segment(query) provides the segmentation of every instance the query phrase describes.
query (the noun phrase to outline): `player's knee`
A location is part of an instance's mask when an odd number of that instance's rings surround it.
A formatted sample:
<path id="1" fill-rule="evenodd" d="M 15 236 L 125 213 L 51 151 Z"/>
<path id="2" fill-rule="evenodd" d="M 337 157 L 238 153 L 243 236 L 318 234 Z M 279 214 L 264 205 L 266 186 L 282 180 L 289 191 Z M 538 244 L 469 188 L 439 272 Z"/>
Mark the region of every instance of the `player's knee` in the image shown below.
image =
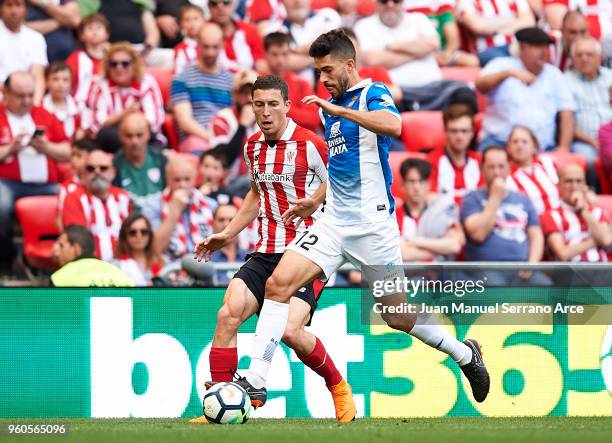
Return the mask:
<path id="1" fill-rule="evenodd" d="M 266 280 L 265 294 L 265 298 L 280 302 L 287 302 L 290 298 L 292 294 L 290 290 L 290 285 L 288 280 L 274 273 Z"/>
<path id="2" fill-rule="evenodd" d="M 221 330 L 225 333 L 237 331 L 240 325 L 240 317 L 232 314 L 231 310 L 228 305 L 224 304 L 219 310 L 217 316 L 217 328 Z"/>
<path id="3" fill-rule="evenodd" d="M 288 324 L 285 330 L 283 335 L 282 340 L 286 345 L 292 348 L 299 342 L 299 338 L 302 330 L 301 328 L 294 325 Z"/>

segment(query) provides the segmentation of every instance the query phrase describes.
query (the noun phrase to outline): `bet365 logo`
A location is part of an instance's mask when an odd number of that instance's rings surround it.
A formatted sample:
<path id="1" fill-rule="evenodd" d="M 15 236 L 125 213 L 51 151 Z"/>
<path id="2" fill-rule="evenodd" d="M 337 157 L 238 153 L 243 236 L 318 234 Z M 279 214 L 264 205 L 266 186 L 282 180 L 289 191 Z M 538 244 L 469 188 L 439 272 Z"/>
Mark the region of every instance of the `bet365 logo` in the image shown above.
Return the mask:
<path id="1" fill-rule="evenodd" d="M 612 326 L 609 326 L 604 337 L 601 348 L 601 369 L 604 382 L 609 393 L 612 394 Z"/>

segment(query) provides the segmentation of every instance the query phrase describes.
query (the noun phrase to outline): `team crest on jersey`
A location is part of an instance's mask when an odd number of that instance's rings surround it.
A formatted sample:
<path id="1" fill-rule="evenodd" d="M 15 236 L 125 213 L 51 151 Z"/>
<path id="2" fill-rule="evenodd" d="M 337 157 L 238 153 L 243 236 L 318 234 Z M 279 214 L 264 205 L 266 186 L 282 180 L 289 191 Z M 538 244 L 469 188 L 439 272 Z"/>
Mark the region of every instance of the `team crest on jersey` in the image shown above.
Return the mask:
<path id="1" fill-rule="evenodd" d="M 296 152 L 293 150 L 287 150 L 285 153 L 285 163 L 293 163 L 296 157 Z"/>
<path id="2" fill-rule="evenodd" d="M 160 172 L 159 168 L 152 168 L 147 171 L 147 175 L 151 181 L 156 183 L 160 180 L 161 176 L 161 172 Z"/>
<path id="3" fill-rule="evenodd" d="M 334 123 L 333 123 L 330 129 L 330 138 L 336 137 L 340 135 L 341 133 L 340 126 L 341 122 L 339 121 Z"/>

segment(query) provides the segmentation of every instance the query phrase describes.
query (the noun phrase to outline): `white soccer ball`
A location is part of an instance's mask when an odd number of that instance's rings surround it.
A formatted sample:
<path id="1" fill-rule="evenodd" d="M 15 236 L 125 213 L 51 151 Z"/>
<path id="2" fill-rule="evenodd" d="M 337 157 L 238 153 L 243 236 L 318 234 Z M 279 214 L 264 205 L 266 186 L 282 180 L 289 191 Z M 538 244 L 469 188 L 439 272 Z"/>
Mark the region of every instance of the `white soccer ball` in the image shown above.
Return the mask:
<path id="1" fill-rule="evenodd" d="M 242 424 L 248 421 L 251 411 L 251 406 L 250 399 L 246 391 L 234 382 L 222 382 L 214 385 L 205 392 L 203 400 L 203 412 L 205 416 L 210 423 L 225 424 Z"/>

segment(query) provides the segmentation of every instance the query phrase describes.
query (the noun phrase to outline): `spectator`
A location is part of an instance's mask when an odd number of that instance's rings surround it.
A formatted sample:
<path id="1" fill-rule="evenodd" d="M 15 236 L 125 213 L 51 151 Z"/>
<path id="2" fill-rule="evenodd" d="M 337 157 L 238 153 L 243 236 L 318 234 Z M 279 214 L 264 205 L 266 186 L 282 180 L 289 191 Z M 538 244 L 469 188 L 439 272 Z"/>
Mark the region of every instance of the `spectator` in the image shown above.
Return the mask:
<path id="1" fill-rule="evenodd" d="M 211 22 L 216 23 L 223 30 L 224 48 L 224 52 L 223 65 L 228 69 L 233 72 L 243 69 L 254 69 L 260 72 L 266 71 L 267 67 L 264 59 L 263 42 L 255 26 L 245 22 L 233 18 L 235 7 L 235 0 L 208 0 L 208 6 L 210 13 L 210 18 Z"/>
<path id="2" fill-rule="evenodd" d="M 174 75 L 181 73 L 187 66 L 193 65 L 197 62 L 198 54 L 198 38 L 205 22 L 204 12 L 200 8 L 194 5 L 189 4 L 180 8 L 180 29 L 184 39 L 174 46 Z"/>
<path id="3" fill-rule="evenodd" d="M 111 155 L 98 149 L 91 152 L 88 156 L 82 185 L 66 196 L 61 213 L 63 226 L 74 224 L 86 226 L 93 233 L 96 243 L 96 256 L 102 260 L 109 261 L 113 259 L 119 232 L 122 223 L 127 217 L 131 209 L 131 205 L 128 193 L 121 189 L 111 185 L 115 173 L 113 168 Z"/>
<path id="4" fill-rule="evenodd" d="M 122 147 L 114 157 L 113 164 L 116 174 L 112 184 L 127 191 L 136 209 L 146 216 L 156 228 L 161 222 L 159 216 L 161 208 L 161 193 L 166 186 L 164 173 L 167 160 L 158 148 L 149 144 L 150 134 L 149 126 L 145 116 L 140 112 L 136 111 L 126 115 L 121 122 L 119 133 Z"/>
<path id="5" fill-rule="evenodd" d="M 158 136 L 165 117 L 163 101 L 158 83 L 153 76 L 145 72 L 144 61 L 141 55 L 129 43 L 114 43 L 105 54 L 100 69 L 102 79 L 93 83 L 87 100 L 87 106 L 90 110 L 89 123 L 84 125 L 102 148 L 110 152 L 115 152 L 122 146 L 118 136 L 120 122 L 126 114 L 138 110 L 144 113 L 150 125 L 151 131 Z"/>
<path id="6" fill-rule="evenodd" d="M 538 262 L 542 259 L 544 242 L 542 232 L 538 224 L 538 217 L 529 198 L 525 195 L 508 189 L 506 183 L 509 173 L 508 154 L 502 146 L 491 146 L 483 153 L 482 170 L 486 183 L 486 187 L 467 194 L 462 203 L 460 215 L 467 237 L 465 252 L 465 261 L 527 261 L 531 263 Z M 485 271 L 488 285 L 505 285 L 519 281 L 535 284 L 548 284 L 547 278 L 538 273 Z"/>
<path id="7" fill-rule="evenodd" d="M 60 236 L 53 246 L 53 254 L 60 267 L 51 277 L 51 284 L 56 287 L 131 287 L 135 284 L 125 273 L 112 264 L 94 258 L 95 241 L 93 235 L 86 227 L 79 225 L 69 225 Z"/>
<path id="8" fill-rule="evenodd" d="M 66 62 L 70 67 L 72 71 L 72 80 L 73 94 L 80 107 L 84 109 L 92 80 L 100 71 L 100 67 L 104 54 L 109 48 L 110 25 L 107 19 L 103 15 L 95 13 L 84 18 L 81 22 L 78 29 L 78 38 L 84 49 L 75 50 L 67 59 Z"/>
<path id="9" fill-rule="evenodd" d="M 358 10 L 359 0 L 339 0 L 336 2 L 337 6 L 337 11 L 341 18 L 341 23 L 342 27 L 351 28 L 355 25 L 358 20 L 362 18 L 362 15 L 360 15 Z"/>
<path id="10" fill-rule="evenodd" d="M 441 46 L 440 50 L 436 54 L 436 59 L 439 66 L 480 66 L 478 58 L 474 55 L 461 50 L 461 37 L 459 28 L 456 21 L 455 12 L 455 0 L 431 0 L 425 3 L 421 0 L 405 0 L 403 4 L 406 12 L 420 12 L 426 15 L 430 20 L 436 29 L 440 40 Z"/>
<path id="11" fill-rule="evenodd" d="M 79 26 L 81 19 L 80 11 L 77 3 L 73 0 L 58 0 L 51 2 L 47 0 L 28 0 L 29 5 L 27 9 L 26 22 L 27 26 L 40 33 L 45 37 L 47 48 L 47 55 L 50 62 L 57 61 L 64 61 L 75 48 L 74 35 L 74 30 Z"/>
<path id="12" fill-rule="evenodd" d="M 484 68 L 476 82 L 477 89 L 484 94 L 488 94 L 489 102 L 484 114 L 479 151 L 491 145 L 505 145 L 512 128 L 517 125 L 527 126 L 537 135 L 541 149 L 548 150 L 557 149 L 561 151 L 570 151 L 573 136 L 575 104 L 565 78 L 559 70 L 546 62 L 547 47 L 552 41 L 548 34 L 538 28 L 527 28 L 515 33 L 520 45 L 518 57 L 502 57 L 494 60 Z M 555 142 L 555 136 L 558 128 L 558 142 Z M 559 122 L 557 126 L 557 113 Z"/>
<path id="13" fill-rule="evenodd" d="M 196 65 L 187 67 L 182 73 L 174 77 L 171 89 L 171 101 L 174 113 L 183 140 L 179 148 L 180 152 L 203 151 L 209 148 L 211 135 L 207 129 L 212 118 L 218 111 L 232 104 L 232 76 L 220 63 L 220 57 L 223 41 L 223 34 L 221 29 L 217 24 L 207 23 L 202 29 L 199 38 L 200 57 Z"/>
<path id="14" fill-rule="evenodd" d="M 560 170 L 559 179 L 559 189 L 562 201 L 560 207 L 546 211 L 541 218 L 541 223 L 546 239 L 546 243 L 555 258 L 560 261 L 587 262 L 607 262 L 607 250 L 612 243 L 612 234 L 607 218 L 602 208 L 594 205 L 588 196 L 588 189 L 586 185 L 585 173 L 582 167 L 576 164 L 567 164 Z"/>
<path id="15" fill-rule="evenodd" d="M 289 69 L 290 43 L 291 39 L 289 35 L 281 32 L 268 33 L 264 39 L 264 46 L 268 68 L 270 74 L 282 78 L 288 84 L 289 90 L 289 98 L 291 105 L 288 115 L 291 118 L 299 125 L 316 132 L 321 126 L 321 121 L 316 107 L 303 104 L 301 99 L 306 96 L 313 94 L 313 89 L 307 81 L 300 77 Z"/>
<path id="16" fill-rule="evenodd" d="M 4 83 L 11 73 L 19 71 L 30 71 L 34 78 L 34 103 L 39 104 L 44 96 L 45 90 L 44 69 L 48 62 L 46 51 L 46 44 L 43 36 L 25 25 L 26 7 L 25 0 L 0 0 L 0 55 L 0 83 Z"/>
<path id="17" fill-rule="evenodd" d="M 160 33 L 151 10 L 149 2 L 140 0 L 105 0 L 100 2 L 100 7 L 99 12 L 107 18 L 110 24 L 110 42 L 114 43 L 119 42 L 129 42 L 135 45 L 138 50 L 143 50 L 147 52 L 154 48 L 158 48 L 160 41 Z"/>
<path id="18" fill-rule="evenodd" d="M 204 152 L 201 158 L 199 168 L 199 175 L 201 183 L 199 190 L 205 196 L 216 201 L 220 205 L 230 204 L 231 200 L 231 196 L 229 192 L 223 188 L 223 184 L 228 172 L 227 168 L 225 164 L 226 160 L 221 150 L 214 149 Z"/>
<path id="19" fill-rule="evenodd" d="M 392 81 L 402 88 L 402 110 L 433 109 L 443 109 L 451 102 L 456 94 L 461 93 L 469 94 L 475 107 L 475 95 L 464 83 L 443 80 L 434 55 L 440 48 L 440 42 L 435 28 L 426 16 L 420 13 L 405 13 L 400 0 L 378 0 L 376 4 L 376 14 L 359 21 L 354 30 L 357 36 L 365 64 L 372 66 L 381 66 L 388 69 Z"/>
<path id="20" fill-rule="evenodd" d="M 70 146 L 61 124 L 56 118 L 41 107 L 34 106 L 35 82 L 33 75 L 27 72 L 15 72 L 6 78 L 4 104 L 0 106 L 0 270 L 9 270 L 15 252 L 12 240 L 13 213 L 15 201 L 21 197 L 39 195 L 56 195 L 59 176 L 57 162 L 68 161 L 70 153 Z"/>
<path id="21" fill-rule="evenodd" d="M 92 139 L 86 138 L 82 138 L 72 142 L 71 146 L 69 163 L 71 168 L 71 174 L 67 177 L 63 177 L 63 181 L 59 184 L 58 195 L 57 218 L 57 223 L 61 231 L 63 227 L 61 214 L 66 196 L 70 193 L 74 191 L 80 186 L 84 179 L 85 173 L 85 168 L 89 154 L 98 148 Z"/>
<path id="22" fill-rule="evenodd" d="M 43 99 L 42 104 L 43 108 L 55 116 L 63 125 L 65 134 L 72 140 L 82 137 L 80 109 L 76 101 L 71 94 L 72 86 L 72 73 L 70 68 L 64 61 L 56 61 L 47 66 L 45 72 L 45 76 L 48 92 Z"/>
<path id="23" fill-rule="evenodd" d="M 558 177 L 553 161 L 549 156 L 539 155 L 539 147 L 537 138 L 531 130 L 524 126 L 516 126 L 510 134 L 507 149 L 511 164 L 511 174 L 507 184 L 509 189 L 526 194 L 530 199 L 538 215 L 540 215 L 545 211 L 559 206 L 560 199 L 557 187 Z"/>
<path id="24" fill-rule="evenodd" d="M 289 58 L 289 69 L 297 73 L 311 84 L 315 84 L 313 58 L 309 56 L 309 49 L 311 45 L 318 36 L 333 29 L 341 27 L 342 23 L 341 17 L 334 9 L 328 8 L 324 8 L 313 11 L 311 9 L 311 0 L 284 0 L 284 4 L 287 12 L 287 18 L 284 23 L 285 30 L 292 38 L 291 51 Z"/>
<path id="25" fill-rule="evenodd" d="M 451 197 L 444 196 L 428 204 L 427 199 L 429 191 L 429 177 L 431 173 L 431 166 L 427 161 L 419 159 L 407 159 L 402 163 L 400 172 L 403 180 L 404 201 L 402 205 L 397 208 L 396 214 L 401 238 L 400 243 L 403 261 L 423 261 L 442 260 L 446 257 L 451 258 L 460 252 L 466 239 L 458 222 L 458 211 Z"/>
<path id="26" fill-rule="evenodd" d="M 215 207 L 214 201 L 202 195 L 195 185 L 196 171 L 192 164 L 177 159 L 169 160 L 166 170 L 166 181 L 168 186 L 162 194 L 161 225 L 155 230 L 155 248 L 166 255 L 171 262 L 176 261 L 186 254 L 191 254 L 196 244 L 212 232 L 212 220 Z"/>
<path id="27" fill-rule="evenodd" d="M 563 19 L 568 11 L 582 11 L 585 15 L 589 25 L 589 32 L 591 36 L 599 40 L 603 39 L 612 32 L 612 7 L 609 0 L 546 0 L 544 3 L 544 13 L 546 21 L 551 28 L 556 30 L 561 29 Z"/>
<path id="28" fill-rule="evenodd" d="M 272 32 L 283 31 L 283 24 L 287 18 L 287 12 L 282 0 L 247 0 L 246 11 L 246 15 L 247 21 L 256 25 L 260 35 L 264 36 Z"/>
<path id="29" fill-rule="evenodd" d="M 527 0 L 458 0 L 458 11 L 461 22 L 474 36 L 474 51 L 478 56 L 481 66 L 485 66 L 496 57 L 510 57 L 510 46 L 513 40 L 513 36 L 519 29 L 535 26 L 535 20 Z"/>
<path id="30" fill-rule="evenodd" d="M 160 46 L 164 48 L 172 48 L 180 43 L 184 34 L 184 29 L 181 23 L 182 10 L 186 7 L 194 6 L 203 14 L 202 8 L 192 4 L 189 0 L 156 0 L 154 14 L 156 23 L 160 33 Z"/>
<path id="31" fill-rule="evenodd" d="M 469 106 L 461 104 L 455 104 L 448 107 L 443 114 L 443 118 L 447 143 L 444 149 L 430 153 L 428 159 L 433 168 L 430 182 L 433 193 L 441 196 L 445 196 L 454 200 L 455 204 L 459 207 L 465 195 L 483 185 L 483 178 L 480 172 L 480 156 L 476 153 L 469 150 L 474 136 L 474 115 Z"/>
<path id="32" fill-rule="evenodd" d="M 575 40 L 581 38 L 586 37 L 588 33 L 588 23 L 584 15 L 579 11 L 568 11 L 563 18 L 561 29 L 561 37 L 557 37 L 558 31 L 552 33 L 553 37 L 555 41 L 553 51 L 551 55 L 551 63 L 564 72 L 572 68 L 572 59 L 570 51 L 572 45 Z"/>
<path id="33" fill-rule="evenodd" d="M 212 253 L 209 261 L 213 263 L 229 263 L 244 262 L 247 258 L 247 251 L 240 248 L 239 243 L 238 236 L 235 236 L 223 247 Z M 213 232 L 218 233 L 222 231 L 232 220 L 236 215 L 238 210 L 233 204 L 224 204 L 217 207 L 214 213 L 212 224 Z M 228 271 L 216 271 L 216 286 L 227 286 L 237 270 Z"/>
<path id="34" fill-rule="evenodd" d="M 153 229 L 148 219 L 143 214 L 132 213 L 125 220 L 121 226 L 117 248 L 117 266 L 134 281 L 135 286 L 151 286 L 153 278 L 158 275 L 164 264 L 163 259 L 154 249 Z"/>
<path id="35" fill-rule="evenodd" d="M 612 69 L 601 66 L 602 58 L 602 51 L 601 44 L 591 37 L 578 38 L 572 46 L 571 51 L 574 66 L 573 70 L 566 72 L 565 76 L 576 104 L 575 118 L 576 122 L 572 151 L 582 155 L 588 160 L 589 164 L 593 164 L 598 155 L 599 146 L 598 135 L 599 129 L 603 124 L 612 120 L 612 110 L 610 106 L 609 90 L 612 85 Z"/>

